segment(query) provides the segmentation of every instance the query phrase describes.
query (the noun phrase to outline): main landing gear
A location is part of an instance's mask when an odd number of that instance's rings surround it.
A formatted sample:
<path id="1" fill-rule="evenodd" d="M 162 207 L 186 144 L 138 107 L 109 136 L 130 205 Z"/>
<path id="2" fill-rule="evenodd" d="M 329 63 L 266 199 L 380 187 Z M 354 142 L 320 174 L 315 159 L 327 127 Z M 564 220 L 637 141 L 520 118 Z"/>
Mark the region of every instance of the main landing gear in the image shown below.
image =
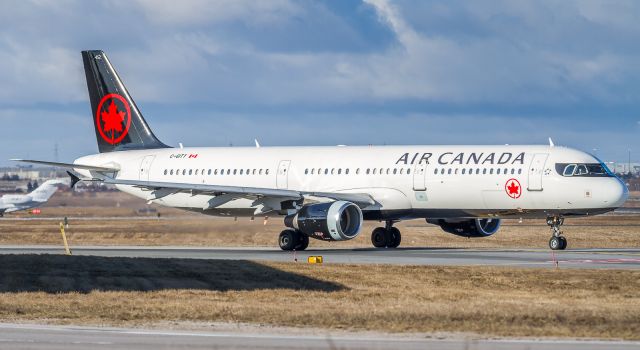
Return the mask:
<path id="1" fill-rule="evenodd" d="M 304 250 L 308 247 L 309 243 L 309 237 L 303 233 L 297 230 L 290 229 L 286 229 L 281 232 L 279 236 L 279 245 L 282 250 L 289 251 L 294 250 L 299 251 Z"/>
<path id="2" fill-rule="evenodd" d="M 553 250 L 562 250 L 566 249 L 567 245 L 567 240 L 562 234 L 560 227 L 564 223 L 564 218 L 560 217 L 547 217 L 547 223 L 551 228 L 552 232 L 552 236 L 549 242 L 549 247 Z"/>
<path id="3" fill-rule="evenodd" d="M 386 222 L 385 227 L 378 227 L 374 229 L 371 235 L 371 240 L 374 247 L 379 248 L 395 248 L 399 246 L 401 242 L 401 235 L 400 230 L 393 226 L 393 221 L 390 220 Z"/>

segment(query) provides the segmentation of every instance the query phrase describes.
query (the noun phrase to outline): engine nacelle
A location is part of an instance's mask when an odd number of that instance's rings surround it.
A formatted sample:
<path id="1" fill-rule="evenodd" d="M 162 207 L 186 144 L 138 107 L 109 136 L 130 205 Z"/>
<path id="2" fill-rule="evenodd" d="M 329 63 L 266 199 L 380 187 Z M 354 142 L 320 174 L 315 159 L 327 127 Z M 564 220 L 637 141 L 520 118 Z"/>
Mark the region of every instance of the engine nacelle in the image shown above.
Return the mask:
<path id="1" fill-rule="evenodd" d="M 360 232 L 363 221 L 363 217 L 361 209 L 353 203 L 344 201 L 331 202 L 307 205 L 303 206 L 296 214 L 285 217 L 285 226 L 296 229 L 311 237 L 322 240 L 339 241 L 354 239 Z"/>
<path id="2" fill-rule="evenodd" d="M 494 219 L 484 218 L 482 219 L 449 220 L 441 219 L 427 219 L 427 223 L 438 225 L 446 232 L 456 235 L 466 237 L 487 237 L 492 235 L 499 230 L 501 223 L 501 219 Z"/>

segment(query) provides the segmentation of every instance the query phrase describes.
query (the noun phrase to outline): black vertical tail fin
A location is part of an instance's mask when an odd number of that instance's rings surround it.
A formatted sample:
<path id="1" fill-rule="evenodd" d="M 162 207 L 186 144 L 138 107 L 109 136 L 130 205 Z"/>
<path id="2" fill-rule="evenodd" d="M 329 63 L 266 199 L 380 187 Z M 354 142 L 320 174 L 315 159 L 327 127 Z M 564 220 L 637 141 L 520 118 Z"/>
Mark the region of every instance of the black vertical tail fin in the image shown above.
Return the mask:
<path id="1" fill-rule="evenodd" d="M 104 52 L 100 50 L 93 50 L 89 51 L 82 51 L 83 60 L 87 83 L 93 114 L 94 126 L 100 153 L 125 150 L 140 149 L 168 148 L 169 147 L 157 139 L 151 130 L 113 67 Z"/>

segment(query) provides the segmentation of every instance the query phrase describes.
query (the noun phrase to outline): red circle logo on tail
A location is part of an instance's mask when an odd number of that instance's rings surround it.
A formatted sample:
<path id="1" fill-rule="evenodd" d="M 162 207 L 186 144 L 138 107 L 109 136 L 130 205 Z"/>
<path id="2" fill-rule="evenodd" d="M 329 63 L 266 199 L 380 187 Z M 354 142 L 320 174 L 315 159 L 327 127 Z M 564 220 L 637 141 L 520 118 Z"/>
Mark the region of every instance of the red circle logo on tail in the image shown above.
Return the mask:
<path id="1" fill-rule="evenodd" d="M 505 190 L 508 196 L 514 199 L 516 199 L 520 197 L 522 193 L 522 189 L 520 184 L 518 180 L 513 178 L 508 180 L 507 181 L 505 185 Z"/>
<path id="2" fill-rule="evenodd" d="M 112 93 L 104 96 L 99 103 L 96 112 L 96 126 L 103 140 L 112 145 L 116 144 L 122 141 L 124 137 L 128 134 L 131 122 L 131 114 L 130 107 L 126 99 L 118 94 Z"/>

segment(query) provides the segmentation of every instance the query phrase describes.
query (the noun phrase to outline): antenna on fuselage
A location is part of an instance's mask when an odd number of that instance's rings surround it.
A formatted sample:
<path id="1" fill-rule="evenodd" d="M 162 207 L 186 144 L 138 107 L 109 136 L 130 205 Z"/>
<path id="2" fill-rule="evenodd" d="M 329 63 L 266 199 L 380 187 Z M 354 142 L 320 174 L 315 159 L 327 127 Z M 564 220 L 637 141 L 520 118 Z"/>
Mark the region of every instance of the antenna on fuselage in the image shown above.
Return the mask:
<path id="1" fill-rule="evenodd" d="M 551 147 L 554 147 L 555 145 L 551 137 L 548 138 L 549 142 L 549 146 Z"/>
<path id="2" fill-rule="evenodd" d="M 182 149 L 184 148 L 182 143 L 179 143 L 179 148 Z"/>
<path id="3" fill-rule="evenodd" d="M 255 144 L 256 148 L 260 148 L 261 147 L 257 139 L 254 139 Z"/>

